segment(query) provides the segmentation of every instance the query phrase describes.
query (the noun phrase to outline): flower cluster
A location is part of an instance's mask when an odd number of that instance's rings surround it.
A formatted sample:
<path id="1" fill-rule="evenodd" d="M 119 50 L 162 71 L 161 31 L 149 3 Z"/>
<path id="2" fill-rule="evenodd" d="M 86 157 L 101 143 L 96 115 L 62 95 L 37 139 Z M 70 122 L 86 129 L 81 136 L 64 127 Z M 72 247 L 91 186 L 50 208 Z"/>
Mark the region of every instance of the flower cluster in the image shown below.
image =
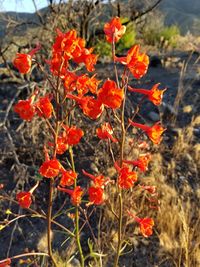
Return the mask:
<path id="1" fill-rule="evenodd" d="M 53 106 L 51 103 L 51 96 L 47 95 L 39 98 L 38 101 L 34 102 L 35 99 L 38 92 L 35 92 L 29 99 L 25 100 L 19 100 L 19 101 L 14 107 L 14 111 L 19 114 L 20 118 L 27 121 L 31 121 L 33 119 L 34 115 L 38 115 L 40 117 L 47 119 L 51 118 L 53 110 Z"/>
<path id="2" fill-rule="evenodd" d="M 93 54 L 93 48 L 86 48 L 85 40 L 77 36 L 75 29 L 63 33 L 57 29 L 57 35 L 52 48 L 52 57 L 47 61 L 51 74 L 48 79 L 52 89 L 51 93 L 43 95 L 41 89 L 37 89 L 27 100 L 20 100 L 14 106 L 14 110 L 23 120 L 30 121 L 36 116 L 44 121 L 50 130 L 44 145 L 45 158 L 38 170 L 39 174 L 50 182 L 51 187 L 69 195 L 72 204 L 76 210 L 76 226 L 78 220 L 80 205 L 87 201 L 86 206 L 95 205 L 103 205 L 108 200 L 105 191 L 111 184 L 115 186 L 118 198 L 122 197 L 124 191 L 131 191 L 139 189 L 153 195 L 156 190 L 156 186 L 141 184 L 140 177 L 148 170 L 148 166 L 152 156 L 148 150 L 150 141 L 137 140 L 136 144 L 139 152 L 136 158 L 130 158 L 130 153 L 126 153 L 123 148 L 128 133 L 127 129 L 131 126 L 143 131 L 154 144 L 158 145 L 162 139 L 162 135 L 165 130 L 159 121 L 152 126 L 139 123 L 130 118 L 125 119 L 125 103 L 127 89 L 131 92 L 141 94 L 155 105 L 160 105 L 166 89 L 158 90 L 159 82 L 149 90 L 141 88 L 137 89 L 128 85 L 130 74 L 136 79 L 140 79 L 148 72 L 149 58 L 140 48 L 137 44 L 130 48 L 125 57 L 116 57 L 114 53 L 115 43 L 119 41 L 125 32 L 126 27 L 122 25 L 119 18 L 115 17 L 105 24 L 104 29 L 107 41 L 112 44 L 113 56 L 113 63 L 124 65 L 124 73 L 120 80 L 116 70 L 116 81 L 108 78 L 104 81 L 97 79 L 97 73 L 92 74 L 79 72 L 80 67 L 86 68 L 87 72 L 94 72 L 97 61 L 97 55 Z M 106 119 L 103 123 L 97 122 L 96 135 L 99 139 L 107 141 L 117 175 L 112 179 L 101 174 L 94 175 L 82 169 L 82 175 L 90 178 L 90 186 L 84 190 L 79 184 L 80 173 L 76 172 L 73 155 L 73 147 L 79 145 L 86 131 L 78 127 L 77 119 L 73 122 L 75 109 L 79 110 L 85 116 L 93 121 L 99 119 L 104 112 Z M 13 63 L 16 68 L 23 74 L 29 73 L 33 62 L 40 64 L 33 57 L 38 50 L 39 46 L 27 54 L 18 54 Z M 151 236 L 154 224 L 153 219 L 148 217 L 140 218 L 128 211 L 129 215 L 139 224 L 140 231 L 144 237 Z M 16 198 L 20 206 L 27 209 L 31 206 L 34 190 L 38 187 L 39 182 L 30 190 L 17 193 Z M 122 221 L 123 207 L 121 207 L 119 217 L 114 213 L 118 219 Z M 118 149 L 117 153 L 112 152 L 113 146 Z M 63 155 L 67 156 L 69 161 L 64 161 Z M 84 199 L 88 194 L 88 201 Z M 118 223 L 120 228 L 123 223 Z"/>
<path id="3" fill-rule="evenodd" d="M 76 63 L 78 64 L 83 63 L 86 67 L 89 72 L 94 71 L 94 64 L 95 66 L 97 60 L 97 56 L 93 54 L 92 55 L 93 48 L 88 48 L 90 49 L 85 48 L 85 40 L 79 37 L 77 37 L 77 33 L 75 30 L 71 30 L 65 33 L 63 33 L 59 30 L 57 30 L 57 36 L 52 48 L 52 58 L 49 63 L 52 74 L 58 76 L 62 75 L 64 79 L 66 72 L 66 71 L 69 65 L 69 61 L 72 60 Z"/>
<path id="4" fill-rule="evenodd" d="M 100 205 L 101 204 L 104 202 L 104 189 L 105 185 L 106 185 L 111 182 L 110 178 L 106 178 L 102 175 L 95 176 L 89 173 L 84 170 L 82 170 L 82 171 L 84 175 L 89 177 L 92 181 L 92 183 L 93 185 L 88 189 L 89 197 L 90 204 Z"/>

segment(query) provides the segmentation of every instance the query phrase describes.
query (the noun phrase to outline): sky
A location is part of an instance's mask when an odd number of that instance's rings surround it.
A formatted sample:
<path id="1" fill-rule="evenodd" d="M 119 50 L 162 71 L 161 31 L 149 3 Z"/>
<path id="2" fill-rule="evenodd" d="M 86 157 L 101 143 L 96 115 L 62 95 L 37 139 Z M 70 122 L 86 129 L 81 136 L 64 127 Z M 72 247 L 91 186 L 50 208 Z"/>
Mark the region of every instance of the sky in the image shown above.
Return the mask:
<path id="1" fill-rule="evenodd" d="M 33 2 L 33 0 L 0 0 L 0 12 L 5 12 L 9 11 L 22 12 L 33 13 L 35 12 L 35 8 Z M 47 6 L 48 1 L 46 0 L 35 0 L 35 2 L 38 10 L 39 9 L 40 9 Z M 59 2 L 59 0 L 57 0 L 53 2 Z M 62 1 L 65 2 L 67 1 Z"/>
<path id="2" fill-rule="evenodd" d="M 33 1 L 31 0 L 0 0 L 0 11 L 4 11 L 2 12 L 9 11 L 23 12 L 34 13 L 35 11 L 35 7 L 34 9 Z M 46 6 L 47 6 L 47 0 L 35 0 L 35 2 L 37 6 L 38 9 L 40 9 Z"/>

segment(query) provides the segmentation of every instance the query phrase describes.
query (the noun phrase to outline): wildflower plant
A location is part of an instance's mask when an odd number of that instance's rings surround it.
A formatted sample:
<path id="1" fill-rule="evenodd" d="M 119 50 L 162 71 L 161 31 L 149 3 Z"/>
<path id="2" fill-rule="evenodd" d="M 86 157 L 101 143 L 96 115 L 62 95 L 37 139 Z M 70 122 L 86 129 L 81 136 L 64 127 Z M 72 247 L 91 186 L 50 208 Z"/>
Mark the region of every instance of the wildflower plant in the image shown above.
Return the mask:
<path id="1" fill-rule="evenodd" d="M 41 214 L 31 208 L 34 197 L 35 191 L 40 185 L 41 179 L 27 192 L 18 192 L 14 201 L 22 208 L 47 221 L 47 253 L 41 252 L 27 253 L 0 260 L 0 266 L 10 266 L 13 259 L 35 255 L 48 256 L 52 266 L 58 266 L 53 256 L 51 234 L 52 225 L 55 224 L 67 233 L 69 237 L 76 240 L 81 266 L 86 266 L 87 255 L 84 255 L 81 239 L 80 219 L 85 208 L 91 206 L 99 207 L 110 210 L 114 215 L 117 227 L 117 242 L 112 257 L 114 267 L 118 266 L 120 256 L 124 249 L 125 236 L 123 226 L 123 219 L 127 218 L 138 224 L 141 233 L 145 238 L 153 234 L 154 219 L 136 213 L 131 206 L 124 205 L 126 191 L 130 191 L 133 195 L 135 190 L 147 191 L 154 196 L 157 188 L 153 185 L 146 185 L 140 181 L 140 176 L 148 170 L 148 165 L 152 155 L 147 151 L 148 146 L 143 139 L 133 135 L 133 141 L 127 152 L 125 148 L 126 139 L 130 135 L 130 131 L 133 127 L 146 134 L 153 143 L 157 145 L 161 142 L 164 129 L 159 121 L 152 126 L 141 124 L 135 121 L 135 117 L 140 107 L 134 110 L 132 118 L 125 118 L 125 111 L 127 91 L 142 94 L 156 105 L 160 104 L 165 90 L 158 90 L 158 83 L 150 90 L 134 89 L 133 84 L 129 84 L 130 75 L 138 80 L 144 76 L 148 70 L 149 58 L 146 54 L 141 52 L 139 45 L 133 45 L 124 57 L 115 57 L 115 45 L 125 33 L 126 27 L 121 25 L 120 18 L 116 17 L 104 25 L 105 35 L 112 48 L 113 69 L 116 80 L 108 79 L 104 81 L 98 80 L 96 74 L 89 74 L 94 71 L 98 56 L 93 53 L 93 48 L 86 48 L 84 39 L 77 36 L 77 32 L 73 29 L 63 34 L 59 29 L 52 48 L 52 57 L 43 63 L 48 65 L 51 74 L 46 73 L 44 68 L 33 56 L 39 52 L 39 46 L 27 54 L 18 54 L 14 60 L 14 66 L 23 74 L 29 73 L 33 63 L 44 73 L 52 91 L 43 96 L 42 89 L 36 88 L 34 93 L 25 100 L 20 100 L 14 106 L 14 111 L 24 120 L 28 122 L 35 117 L 45 122 L 49 130 L 49 139 L 44 144 L 44 160 L 38 168 L 39 175 L 49 181 L 49 191 L 48 210 Z M 75 110 L 87 117 L 96 129 L 96 137 L 109 145 L 110 160 L 116 171 L 115 177 L 106 177 L 106 169 L 101 173 L 95 174 L 85 169 L 78 173 L 75 165 L 73 148 L 81 142 L 85 134 L 78 124 L 73 115 Z M 58 193 L 63 194 L 70 202 L 74 210 L 74 228 L 73 232 L 58 223 L 52 216 L 52 208 L 55 197 Z M 109 191 L 110 187 L 115 187 L 117 206 L 113 205 L 109 199 Z M 135 145 L 140 152 L 137 158 L 129 158 L 130 152 Z M 119 75 L 117 64 L 122 64 L 124 68 L 123 74 Z M 88 188 L 83 188 L 82 178 L 89 184 Z M 67 154 L 69 159 L 65 161 Z M 87 72 L 80 72 L 80 69 Z"/>

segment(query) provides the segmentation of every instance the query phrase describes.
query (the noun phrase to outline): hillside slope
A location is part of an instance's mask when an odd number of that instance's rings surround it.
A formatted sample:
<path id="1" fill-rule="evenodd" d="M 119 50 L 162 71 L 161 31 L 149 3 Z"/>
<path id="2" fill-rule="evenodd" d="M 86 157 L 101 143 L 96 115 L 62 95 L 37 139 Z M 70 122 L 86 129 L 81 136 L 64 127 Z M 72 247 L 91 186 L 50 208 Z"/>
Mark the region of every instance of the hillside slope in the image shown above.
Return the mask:
<path id="1" fill-rule="evenodd" d="M 200 35 L 200 1 L 198 0 L 189 0 L 191 1 L 185 0 L 163 0 L 160 5 L 159 8 L 165 15 L 165 23 L 166 25 L 170 25 L 175 24 L 179 26 L 182 34 L 186 34 L 188 31 L 196 35 Z"/>

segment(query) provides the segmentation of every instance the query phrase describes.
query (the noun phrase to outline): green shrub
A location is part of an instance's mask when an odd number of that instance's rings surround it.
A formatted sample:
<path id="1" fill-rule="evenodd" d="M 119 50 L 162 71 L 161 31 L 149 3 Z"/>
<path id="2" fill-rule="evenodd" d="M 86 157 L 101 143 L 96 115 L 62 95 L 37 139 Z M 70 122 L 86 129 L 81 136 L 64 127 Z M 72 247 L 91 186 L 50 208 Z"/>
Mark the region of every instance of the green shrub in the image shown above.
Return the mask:
<path id="1" fill-rule="evenodd" d="M 103 39 L 99 39 L 94 47 L 95 52 L 94 50 L 94 52 L 102 57 L 106 56 L 111 58 L 112 54 L 111 46 L 105 39 L 101 40 Z"/>
<path id="2" fill-rule="evenodd" d="M 149 29 L 144 32 L 143 37 L 146 44 L 161 47 L 159 48 L 167 47 L 176 47 L 177 43 L 177 38 L 180 34 L 180 30 L 179 30 L 178 26 L 174 25 L 170 26 L 166 26 L 159 29 L 158 30 L 154 28 L 155 29 Z"/>
<path id="3" fill-rule="evenodd" d="M 159 42 L 162 38 L 163 41 L 168 42 L 168 45 L 172 47 L 176 47 L 177 43 L 177 38 L 180 34 L 180 31 L 178 27 L 179 26 L 173 25 L 172 26 L 164 27 L 161 31 L 159 35 L 160 39 Z"/>

